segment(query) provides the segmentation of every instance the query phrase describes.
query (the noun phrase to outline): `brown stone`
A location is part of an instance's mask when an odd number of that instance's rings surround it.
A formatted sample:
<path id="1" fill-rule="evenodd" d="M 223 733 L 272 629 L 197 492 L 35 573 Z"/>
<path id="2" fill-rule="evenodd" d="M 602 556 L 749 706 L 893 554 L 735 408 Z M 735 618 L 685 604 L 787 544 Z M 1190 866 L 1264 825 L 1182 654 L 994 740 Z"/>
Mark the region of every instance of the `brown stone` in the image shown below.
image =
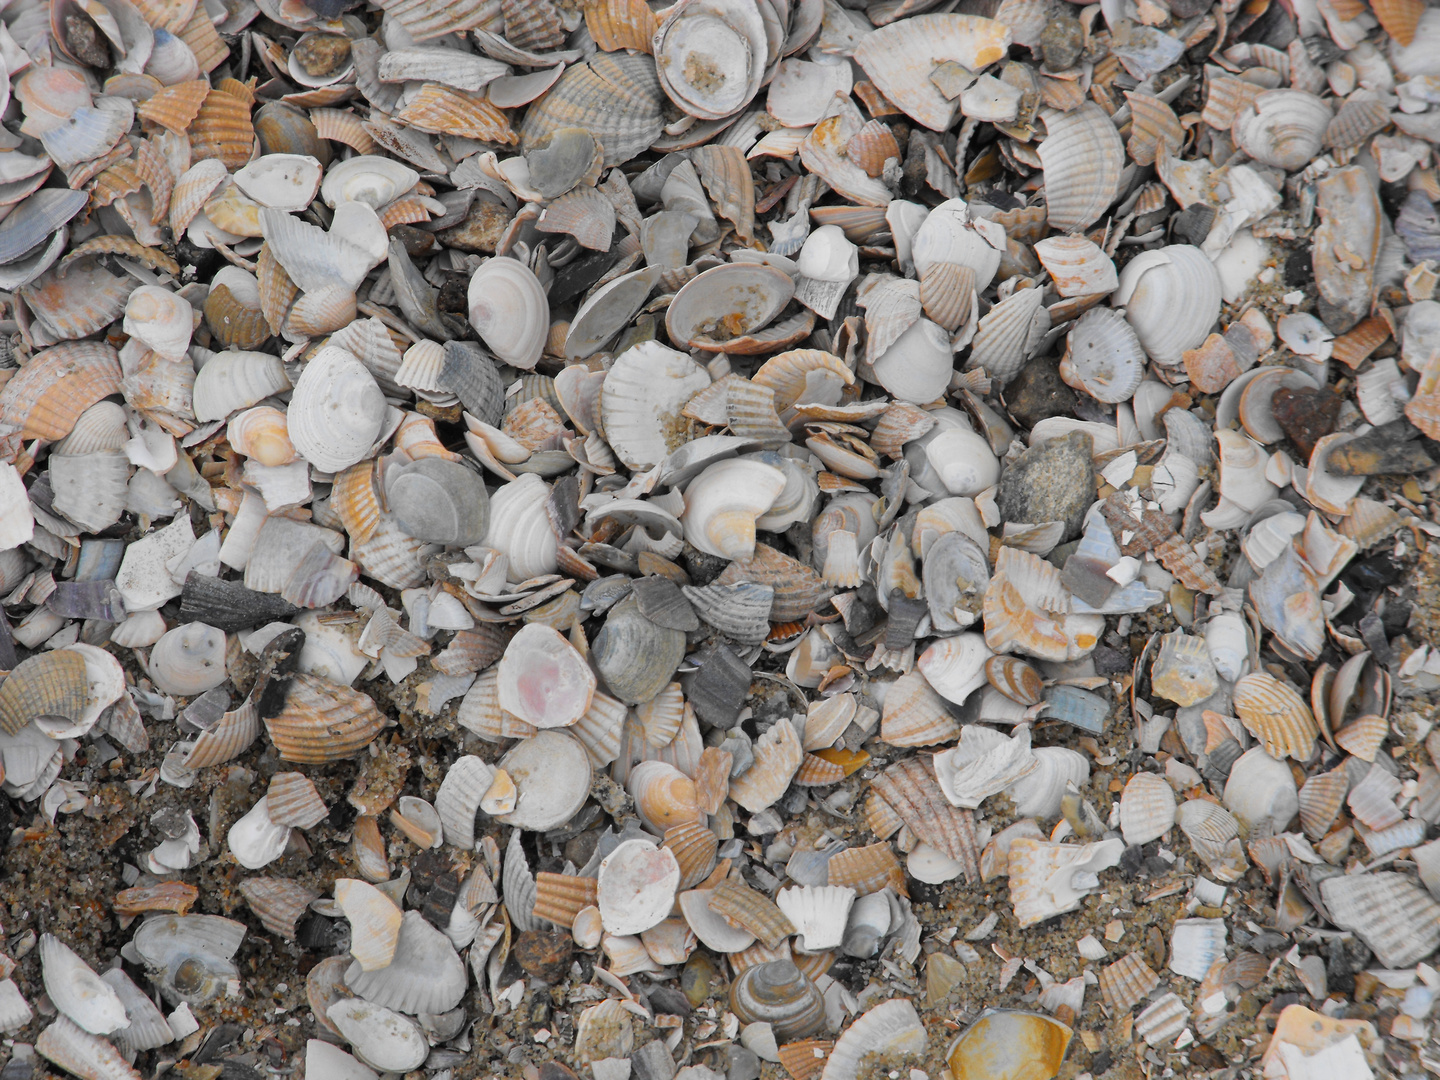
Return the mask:
<path id="1" fill-rule="evenodd" d="M 573 939 L 570 932 L 553 929 L 546 929 L 526 931 L 518 936 L 514 948 L 516 961 L 527 974 L 553 984 L 564 979 L 569 970 L 573 951 Z"/>
<path id="2" fill-rule="evenodd" d="M 1307 463 L 1318 440 L 1333 431 L 1342 400 L 1340 396 L 1327 389 L 1280 387 L 1272 397 L 1272 411 L 1275 418 L 1302 456 Z"/>
<path id="3" fill-rule="evenodd" d="M 497 243 L 508 225 L 512 216 L 503 204 L 482 197 L 476 199 L 463 222 L 440 232 L 438 236 L 441 243 L 448 247 L 472 253 L 493 254 Z"/>

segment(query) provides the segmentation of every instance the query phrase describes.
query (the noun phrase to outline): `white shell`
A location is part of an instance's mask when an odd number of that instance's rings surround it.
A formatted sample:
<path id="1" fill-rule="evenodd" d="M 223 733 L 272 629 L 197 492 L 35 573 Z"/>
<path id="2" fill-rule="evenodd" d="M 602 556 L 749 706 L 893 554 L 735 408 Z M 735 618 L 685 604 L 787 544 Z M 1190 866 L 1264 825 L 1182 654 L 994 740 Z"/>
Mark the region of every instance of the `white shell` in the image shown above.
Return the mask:
<path id="1" fill-rule="evenodd" d="M 1258 95 L 1253 102 L 1237 112 L 1232 127 L 1237 145 L 1251 157 L 1263 164 L 1289 171 L 1303 169 L 1320 152 L 1327 127 L 1332 118 L 1329 106 L 1317 96 L 1300 90 L 1286 88 L 1267 91 Z"/>
<path id="2" fill-rule="evenodd" d="M 669 9 L 654 36 L 652 44 L 661 88 L 685 112 L 702 119 L 719 119 L 739 111 L 757 94 L 767 70 L 768 49 L 765 24 L 757 7 L 725 3 L 721 0 L 683 0 Z"/>
<path id="3" fill-rule="evenodd" d="M 934 762 L 937 780 L 948 801 L 963 808 L 976 809 L 986 798 L 1005 789 L 1038 769 L 1038 762 L 1031 749 L 1028 725 L 1020 725 L 1014 738 L 981 725 L 972 724 L 962 727 L 960 743 L 955 747 L 935 755 Z"/>
<path id="4" fill-rule="evenodd" d="M 468 987 L 465 968 L 446 934 L 431 925 L 417 910 L 405 912 L 391 964 L 368 972 L 355 961 L 346 972 L 345 982 L 354 992 L 369 1002 L 407 1014 L 437 1014 L 446 1012 L 458 1005 Z"/>
<path id="5" fill-rule="evenodd" d="M 226 679 L 226 642 L 224 633 L 203 623 L 193 622 L 169 630 L 158 641 L 151 652 L 149 672 L 158 687 L 167 693 L 188 697 L 198 695 L 223 684 Z"/>
<path id="6" fill-rule="evenodd" d="M 731 560 L 748 560 L 754 557 L 756 539 L 755 522 L 769 510 L 786 485 L 786 475 L 778 468 L 751 459 L 731 459 L 710 465 L 688 485 L 685 491 L 685 511 L 681 516 L 685 539 L 696 548 L 708 554 Z"/>
<path id="7" fill-rule="evenodd" d="M 194 326 L 194 308 L 186 301 L 171 291 L 155 286 L 141 286 L 132 292 L 126 305 L 123 329 L 125 333 L 139 340 L 160 355 L 173 360 L 183 359 L 189 346 Z"/>
<path id="8" fill-rule="evenodd" d="M 1093 308 L 1083 314 L 1069 332 L 1065 353 L 1060 368 L 1062 378 L 1069 384 L 1106 403 L 1124 402 L 1133 397 L 1144 378 L 1147 358 L 1138 336 L 1124 317 L 1113 309 Z"/>
<path id="9" fill-rule="evenodd" d="M 1000 476 L 1000 463 L 991 450 L 988 440 L 976 432 L 958 427 L 952 427 L 939 432 L 924 445 L 927 459 L 947 491 L 954 496 L 974 497 L 997 483 Z"/>
<path id="10" fill-rule="evenodd" d="M 964 200 L 950 199 L 931 210 L 911 240 L 911 255 L 918 275 L 923 276 L 932 264 L 951 263 L 971 268 L 975 274 L 974 289 L 981 293 L 992 283 L 1007 245 L 1005 230 L 998 223 L 982 218 L 972 217 Z"/>
<path id="11" fill-rule="evenodd" d="M 305 1059 L 305 1075 L 311 1077 L 323 1077 L 327 1080 L 379 1080 L 379 1074 L 353 1056 L 330 1043 L 315 1039 L 307 1040 Z"/>
<path id="12" fill-rule="evenodd" d="M 1006 789 L 1015 805 L 1016 813 L 1021 816 L 1047 819 L 1057 817 L 1060 813 L 1062 800 L 1068 783 L 1074 783 L 1078 788 L 1087 783 L 1090 775 L 1089 761 L 1083 754 L 1067 747 L 1046 746 L 1033 749 L 1032 753 L 1038 765 L 1035 770 Z"/>
<path id="13" fill-rule="evenodd" d="M 848 886 L 805 886 L 782 889 L 774 901 L 795 928 L 800 940 L 797 946 L 802 952 L 819 952 L 839 947 L 844 936 L 849 914 L 856 897 L 856 891 Z"/>
<path id="14" fill-rule="evenodd" d="M 384 1072 L 404 1073 L 419 1067 L 428 1055 L 429 1047 L 424 1035 L 417 1025 L 401 1014 L 358 998 L 344 998 L 328 1007 L 327 1016 L 353 1048 L 357 1057 Z"/>
<path id="15" fill-rule="evenodd" d="M 647 840 L 637 839 L 623 842 L 601 861 L 598 873 L 598 902 L 605 930 L 616 935 L 637 934 L 658 924 L 668 915 L 674 903 L 680 880 L 680 867 L 674 855 L 668 848 L 661 848 Z"/>
<path id="16" fill-rule="evenodd" d="M 1225 957 L 1226 925 L 1223 919 L 1194 918 L 1178 920 L 1172 930 L 1170 970 L 1201 982 L 1216 961 Z"/>
<path id="17" fill-rule="evenodd" d="M 1201 250 L 1189 245 L 1172 245 L 1155 250 L 1142 252 L 1125 265 L 1119 276 L 1118 287 L 1110 302 L 1126 309 L 1126 317 L 1153 361 L 1172 367 L 1181 361 L 1183 352 L 1200 346 L 1219 316 L 1221 301 L 1221 282 L 1213 263 Z"/>
<path id="18" fill-rule="evenodd" d="M 491 497 L 489 526 L 484 545 L 509 556 L 509 577 L 516 582 L 556 571 L 557 542 L 546 511 L 550 488 L 537 474 L 527 473 L 499 488 Z"/>
<path id="19" fill-rule="evenodd" d="M 196 418 L 205 421 L 224 419 L 232 413 L 248 408 L 270 396 L 291 389 L 283 364 L 277 356 L 264 353 L 241 351 L 226 351 L 211 356 L 196 372 L 193 390 L 193 405 Z"/>
<path id="20" fill-rule="evenodd" d="M 888 1061 L 903 1055 L 918 1055 L 925 1051 L 929 1039 L 912 1002 L 905 998 L 895 998 L 873 1006 L 856 1020 L 842 1033 L 829 1054 L 820 1080 L 859 1080 L 863 1060 L 882 1054 Z"/>
<path id="21" fill-rule="evenodd" d="M 872 364 L 874 379 L 896 399 L 922 405 L 931 402 L 945 394 L 953 369 L 953 357 L 948 336 L 943 328 L 926 318 L 919 318 L 901 334 Z"/>
<path id="22" fill-rule="evenodd" d="M 498 694 L 501 707 L 527 723 L 539 728 L 562 727 L 575 723 L 588 709 L 597 684 L 597 677 L 574 647 L 556 630 L 539 622 L 525 626 L 512 638 L 498 664 Z"/>
<path id="23" fill-rule="evenodd" d="M 123 1004 L 113 988 L 105 982 L 72 949 L 47 932 L 40 939 L 42 976 L 46 992 L 58 1010 L 89 1033 L 102 1035 L 110 1033 L 126 1026 L 129 1022 Z"/>
<path id="24" fill-rule="evenodd" d="M 288 845 L 291 829 L 287 826 L 277 825 L 271 820 L 268 810 L 268 795 L 261 798 L 249 812 L 232 825 L 227 835 L 227 844 L 238 862 L 247 869 L 258 870 L 282 856 Z"/>
<path id="25" fill-rule="evenodd" d="M 373 155 L 360 155 L 332 164 L 326 172 L 320 188 L 321 195 L 327 206 L 334 208 L 344 202 L 353 201 L 365 203 L 377 210 L 411 190 L 419 180 L 419 174 L 395 159 Z"/>
<path id="26" fill-rule="evenodd" d="M 956 636 L 940 638 L 928 647 L 917 659 L 916 666 L 934 690 L 946 699 L 956 704 L 963 704 L 973 691 L 986 683 L 985 662 L 993 655 L 980 633 L 964 633 Z"/>
<path id="27" fill-rule="evenodd" d="M 1265 824 L 1276 834 L 1283 832 L 1299 811 L 1298 793 L 1293 775 L 1285 763 L 1269 755 L 1263 747 L 1256 746 L 1248 750 L 1232 765 L 1223 796 L 1224 805 L 1250 830 Z"/>
<path id="28" fill-rule="evenodd" d="M 265 154 L 235 172 L 234 181 L 244 194 L 261 206 L 291 212 L 305 211 L 313 200 L 321 182 L 322 169 L 319 161 L 307 155 L 283 154 Z"/>
<path id="29" fill-rule="evenodd" d="M 499 359 L 518 368 L 532 369 L 540 359 L 549 329 L 549 307 L 544 288 L 531 270 L 514 258 L 498 257 L 487 260 L 473 275 L 468 286 L 467 299 L 470 323 Z"/>
<path id="30" fill-rule="evenodd" d="M 707 372 L 687 356 L 656 341 L 647 341 L 621 352 L 604 378 L 600 402 L 601 419 L 607 441 L 618 459 L 636 472 L 654 465 L 683 444 L 686 424 L 680 413 L 691 398 L 711 384 Z"/>
<path id="31" fill-rule="evenodd" d="M 334 473 L 358 462 L 370 453 L 385 424 L 387 409 L 382 392 L 368 369 L 348 351 L 335 346 L 325 346 L 308 362 L 297 381 L 287 416 L 290 438 L 297 451 L 314 466 L 324 472 Z"/>

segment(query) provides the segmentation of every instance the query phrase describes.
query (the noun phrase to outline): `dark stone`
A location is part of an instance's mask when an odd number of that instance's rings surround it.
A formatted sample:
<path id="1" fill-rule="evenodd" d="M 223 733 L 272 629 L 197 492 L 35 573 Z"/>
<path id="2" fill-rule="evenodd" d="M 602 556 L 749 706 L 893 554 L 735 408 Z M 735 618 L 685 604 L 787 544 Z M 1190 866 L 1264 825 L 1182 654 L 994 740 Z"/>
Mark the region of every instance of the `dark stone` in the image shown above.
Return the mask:
<path id="1" fill-rule="evenodd" d="M 557 983 L 564 979 L 569 969 L 573 951 L 573 940 L 569 932 L 553 929 L 523 931 L 517 938 L 514 950 L 515 959 L 527 974 L 551 984 Z"/>
<path id="2" fill-rule="evenodd" d="M 1062 71 L 1073 67 L 1083 51 L 1084 31 L 1078 19 L 1068 14 L 1060 14 L 1049 19 L 1040 39 L 1040 48 L 1044 58 L 1044 68 L 1049 71 Z"/>
<path id="3" fill-rule="evenodd" d="M 1207 238 L 1213 224 L 1216 212 L 1213 208 L 1197 202 L 1174 216 L 1172 224 L 1174 242 L 1186 243 L 1198 246 Z"/>
<path id="4" fill-rule="evenodd" d="M 722 573 L 730 565 L 730 561 L 721 557 L 713 556 L 687 545 L 680 558 L 680 563 L 694 586 L 701 586 L 709 584 Z"/>
<path id="5" fill-rule="evenodd" d="M 435 246 L 435 235 L 406 224 L 397 224 L 389 230 L 390 239 L 399 240 L 409 255 L 414 259 L 431 253 Z"/>
<path id="6" fill-rule="evenodd" d="M 1384 633 L 1388 636 L 1395 636 L 1403 632 L 1408 626 L 1413 607 L 1408 601 L 1397 597 L 1388 597 L 1386 601 L 1385 607 L 1380 616 Z"/>
<path id="7" fill-rule="evenodd" d="M 315 913 L 307 913 L 296 924 L 295 939 L 300 948 L 310 951 L 327 952 L 335 948 L 345 936 L 346 931 L 338 922 Z"/>
<path id="8" fill-rule="evenodd" d="M 1171 870 L 1171 864 L 1158 855 L 1151 855 L 1145 859 L 1143 864 L 1145 872 L 1150 876 L 1157 877 L 1166 875 Z"/>
<path id="9" fill-rule="evenodd" d="M 1092 653 L 1097 675 L 1127 674 L 1132 671 L 1133 664 L 1128 654 L 1101 644 Z"/>
<path id="10" fill-rule="evenodd" d="M 1304 286 L 1313 282 L 1313 266 L 1310 252 L 1306 248 L 1301 248 L 1290 255 L 1286 260 L 1284 267 L 1284 281 L 1287 286 L 1295 287 Z"/>
<path id="11" fill-rule="evenodd" d="M 652 1010 L 658 1013 L 680 1016 L 687 1016 L 693 1011 L 690 1003 L 683 993 L 672 986 L 660 985 L 649 990 L 646 996 Z"/>
<path id="12" fill-rule="evenodd" d="M 458 315 L 462 317 L 468 317 L 468 276 L 457 272 L 447 272 L 438 292 L 437 306 L 440 311 Z"/>
<path id="13" fill-rule="evenodd" d="M 715 728 L 728 729 L 734 726 L 747 697 L 752 676 L 750 667 L 725 645 L 717 643 L 700 658 L 700 667 L 689 687 L 689 697 L 698 719 Z"/>
<path id="14" fill-rule="evenodd" d="M 1373 556 L 1353 563 L 1342 572 L 1342 579 L 1354 592 L 1374 592 L 1394 584 L 1400 578 L 1400 569 L 1389 556 Z"/>
<path id="15" fill-rule="evenodd" d="M 1135 845 L 1126 848 L 1119 861 L 1118 868 L 1123 876 L 1128 879 L 1133 879 L 1138 876 L 1144 865 L 1145 858 L 1143 850 L 1140 846 Z"/>
<path id="16" fill-rule="evenodd" d="M 1080 534 L 1085 513 L 1095 499 L 1095 485 L 1092 465 L 1093 441 L 1085 432 L 1073 432 L 1024 451 L 1003 473 L 999 485 L 998 502 L 1003 520 L 1008 522 L 1037 523 L 1060 521 L 1066 525 L 1062 540 L 1072 539 Z"/>
<path id="17" fill-rule="evenodd" d="M 561 1063 L 550 1061 L 542 1064 L 539 1068 L 539 1080 L 578 1080 L 577 1074 Z"/>
<path id="18" fill-rule="evenodd" d="M 572 260 L 555 272 L 555 278 L 547 296 L 552 308 L 578 299 L 608 272 L 618 259 L 618 249 L 612 246 L 611 251 L 590 253 Z"/>
<path id="19" fill-rule="evenodd" d="M 461 882 L 458 873 L 450 871 L 437 877 L 427 893 L 420 910 L 423 917 L 438 929 L 444 930 L 448 926 L 458 895 Z"/>
<path id="20" fill-rule="evenodd" d="M 1103 1049 L 1092 1057 L 1090 1063 L 1090 1071 L 1095 1075 L 1102 1075 L 1109 1071 L 1113 1063 L 1113 1053 L 1107 1049 Z"/>
<path id="21" fill-rule="evenodd" d="M 670 1051 L 661 1040 L 653 1040 L 631 1054 L 631 1075 L 634 1080 L 673 1080 L 677 1069 Z"/>
<path id="22" fill-rule="evenodd" d="M 1004 399 L 1010 415 L 1025 428 L 1031 428 L 1041 420 L 1055 416 L 1072 416 L 1076 405 L 1076 393 L 1060 377 L 1057 363 L 1054 359 L 1038 358 L 1028 362 L 1004 390 Z"/>
<path id="23" fill-rule="evenodd" d="M 1332 449 L 1326 460 L 1326 468 L 1330 473 L 1341 475 L 1411 474 L 1425 471 L 1434 467 L 1435 462 L 1417 437 L 1419 432 L 1404 421 L 1396 421 L 1356 437 Z"/>
<path id="24" fill-rule="evenodd" d="M 886 627 L 885 645 L 888 650 L 899 651 L 905 649 L 914 642 L 915 631 L 923 617 L 929 612 L 925 599 L 907 597 L 897 589 L 892 591 L 889 601 L 889 617 Z"/>
<path id="25" fill-rule="evenodd" d="M 64 618 L 77 619 L 99 619 L 113 623 L 121 621 L 125 616 L 123 600 L 113 580 L 65 581 L 57 582 L 53 591 L 45 602 L 48 609 Z"/>
<path id="26" fill-rule="evenodd" d="M 564 848 L 564 858 L 575 865 L 583 867 L 588 864 L 595 851 L 600 835 L 599 831 L 593 829 L 581 833 L 567 841 Z"/>
<path id="27" fill-rule="evenodd" d="M 1316 442 L 1321 438 L 1333 432 L 1342 400 L 1340 396 L 1328 388 L 1317 389 L 1309 387 L 1298 388 L 1282 387 L 1273 394 L 1271 405 L 1275 418 L 1302 456 L 1303 461 L 1309 461 Z"/>
<path id="28" fill-rule="evenodd" d="M 687 632 L 699 630 L 700 620 L 674 580 L 655 575 L 635 579 L 632 588 L 641 613 L 660 626 Z"/>
<path id="29" fill-rule="evenodd" d="M 1193 1067 L 1209 1071 L 1227 1067 L 1230 1062 L 1217 1050 L 1208 1044 L 1199 1044 L 1189 1051 L 1190 1062 Z"/>

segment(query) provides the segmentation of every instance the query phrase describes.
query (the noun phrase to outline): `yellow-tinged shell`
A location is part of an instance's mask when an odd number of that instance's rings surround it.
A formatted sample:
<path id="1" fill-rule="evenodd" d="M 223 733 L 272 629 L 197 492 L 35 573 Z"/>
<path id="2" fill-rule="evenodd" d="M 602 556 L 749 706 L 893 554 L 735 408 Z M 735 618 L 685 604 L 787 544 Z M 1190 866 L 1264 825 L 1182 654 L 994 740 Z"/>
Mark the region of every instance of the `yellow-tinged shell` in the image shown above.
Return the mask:
<path id="1" fill-rule="evenodd" d="M 368 695 L 306 674 L 297 674 L 292 678 L 284 707 L 278 715 L 264 722 L 271 738 L 283 760 L 311 764 L 322 764 L 347 758 L 363 750 L 385 726 L 385 717 Z"/>
<path id="2" fill-rule="evenodd" d="M 546 872 L 536 873 L 535 882 L 536 899 L 532 914 L 567 929 L 571 927 L 580 911 L 597 903 L 597 880 L 592 878 Z"/>
<path id="3" fill-rule="evenodd" d="M 202 79 L 166 87 L 138 105 L 136 111 L 139 118 L 180 134 L 186 133 L 198 115 L 211 90 L 209 84 Z"/>
<path id="4" fill-rule="evenodd" d="M 853 888 L 859 896 L 869 895 L 888 887 L 893 888 L 900 895 L 909 895 L 904 870 L 889 844 L 882 842 L 861 847 L 849 848 L 833 856 L 829 862 L 829 885 Z"/>
<path id="5" fill-rule="evenodd" d="M 796 930 L 794 926 L 774 902 L 761 893 L 748 887 L 742 881 L 732 878 L 723 882 L 712 891 L 709 908 L 735 927 L 745 929 L 772 950 Z"/>
<path id="6" fill-rule="evenodd" d="M 55 716 L 78 719 L 88 703 L 88 685 L 84 658 L 77 652 L 59 650 L 35 655 L 19 664 L 0 685 L 0 732 L 14 736 L 37 716 Z"/>
<path id="7" fill-rule="evenodd" d="M 788 719 L 782 718 L 754 742 L 755 759 L 750 768 L 730 782 L 729 797 L 746 810 L 756 813 L 770 806 L 783 796 L 803 759 L 801 743 Z"/>
<path id="8" fill-rule="evenodd" d="M 508 145 L 518 143 L 518 136 L 511 128 L 506 114 L 493 106 L 480 95 L 474 95 L 434 83 L 425 83 L 394 117 L 399 122 L 424 130 Z"/>
<path id="9" fill-rule="evenodd" d="M 206 321 L 215 337 L 223 346 L 247 350 L 257 349 L 271 334 L 261 308 L 248 306 L 224 284 L 213 286 L 207 296 L 204 307 Z"/>
<path id="10" fill-rule="evenodd" d="M 647 825 L 659 832 L 684 822 L 704 820 L 697 804 L 694 781 L 672 765 L 662 761 L 643 761 L 632 769 L 626 787 L 635 801 L 636 811 Z"/>
<path id="11" fill-rule="evenodd" d="M 1267 752 L 1278 758 L 1289 756 L 1301 761 L 1308 760 L 1319 732 L 1314 717 L 1302 696 L 1287 684 L 1264 672 L 1254 672 L 1241 678 L 1234 687 L 1233 700 L 1236 712 L 1248 731 L 1266 745 Z"/>
<path id="12" fill-rule="evenodd" d="M 658 25 L 654 13 L 643 0 L 599 0 L 584 7 L 585 22 L 598 48 L 606 52 L 617 52 L 629 49 L 645 53 L 652 52 L 651 43 Z"/>
<path id="13" fill-rule="evenodd" d="M 831 353 L 814 349 L 798 349 L 777 354 L 762 364 L 750 380 L 775 391 L 775 406 L 779 411 L 788 408 L 802 395 L 813 372 L 822 372 L 846 386 L 854 384 L 854 374 L 841 358 Z"/>

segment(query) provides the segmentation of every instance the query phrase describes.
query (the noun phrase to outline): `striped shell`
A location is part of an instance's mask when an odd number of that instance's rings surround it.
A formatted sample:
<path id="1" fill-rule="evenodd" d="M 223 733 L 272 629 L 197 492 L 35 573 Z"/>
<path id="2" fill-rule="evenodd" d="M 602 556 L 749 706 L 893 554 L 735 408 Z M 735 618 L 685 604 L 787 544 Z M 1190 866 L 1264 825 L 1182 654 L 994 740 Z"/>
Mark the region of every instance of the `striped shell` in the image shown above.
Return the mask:
<path id="1" fill-rule="evenodd" d="M 1248 731 L 1265 744 L 1268 751 L 1275 757 L 1289 756 L 1301 761 L 1308 759 L 1319 732 L 1314 717 L 1302 696 L 1287 684 L 1264 672 L 1254 672 L 1241 678 L 1234 687 L 1233 698 L 1236 711 Z"/>
<path id="2" fill-rule="evenodd" d="M 1049 134 L 1037 149 L 1044 168 L 1049 225 L 1058 231 L 1086 228 L 1095 222 L 1114 199 L 1121 172 L 1125 164 L 1125 150 L 1113 123 L 1098 105 L 1088 102 L 1069 114 L 1047 110 L 1042 113 Z"/>

